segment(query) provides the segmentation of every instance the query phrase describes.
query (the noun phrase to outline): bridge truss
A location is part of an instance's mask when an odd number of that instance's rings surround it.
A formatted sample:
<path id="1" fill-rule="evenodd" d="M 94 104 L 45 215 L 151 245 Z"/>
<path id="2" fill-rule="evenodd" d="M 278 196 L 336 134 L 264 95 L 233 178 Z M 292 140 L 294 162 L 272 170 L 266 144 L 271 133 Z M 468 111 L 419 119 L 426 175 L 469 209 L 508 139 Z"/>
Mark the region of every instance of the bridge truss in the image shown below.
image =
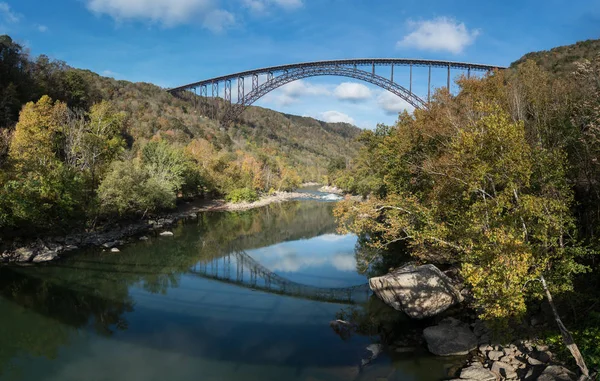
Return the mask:
<path id="1" fill-rule="evenodd" d="M 225 109 L 221 116 L 221 120 L 225 125 L 238 118 L 245 108 L 251 105 L 266 94 L 288 83 L 301 79 L 319 76 L 340 76 L 359 80 L 370 83 L 386 90 L 396 95 L 417 109 L 425 109 L 431 97 L 431 77 L 432 69 L 445 69 L 447 73 L 446 87 L 450 89 L 452 69 L 465 71 L 468 78 L 472 72 L 486 72 L 504 68 L 497 66 L 460 62 L 413 59 L 380 58 L 376 59 L 359 59 L 320 61 L 276 66 L 241 72 L 209 79 L 167 90 L 171 94 L 182 97 L 188 97 L 200 105 L 205 113 L 217 118 L 220 94 L 219 88 L 223 89 L 222 98 L 225 102 Z M 413 91 L 413 67 L 428 67 L 427 90 L 427 97 L 417 95 Z M 408 78 L 403 77 L 404 86 L 397 82 L 394 77 L 394 69 L 399 66 L 409 67 L 409 73 Z M 390 67 L 389 78 L 376 73 L 377 68 Z M 237 102 L 232 102 L 232 82 L 237 85 Z M 251 78 L 251 91 L 246 92 L 246 78 Z M 211 97 L 213 102 L 208 102 Z"/>
<path id="2" fill-rule="evenodd" d="M 370 290 L 367 283 L 350 287 L 336 288 L 326 288 L 302 284 L 287 279 L 273 272 L 255 260 L 245 252 L 240 250 L 234 250 L 222 257 L 200 262 L 192 267 L 189 272 L 194 275 L 261 291 L 300 298 L 334 303 L 347 304 L 362 303 L 366 302 L 370 295 Z"/>

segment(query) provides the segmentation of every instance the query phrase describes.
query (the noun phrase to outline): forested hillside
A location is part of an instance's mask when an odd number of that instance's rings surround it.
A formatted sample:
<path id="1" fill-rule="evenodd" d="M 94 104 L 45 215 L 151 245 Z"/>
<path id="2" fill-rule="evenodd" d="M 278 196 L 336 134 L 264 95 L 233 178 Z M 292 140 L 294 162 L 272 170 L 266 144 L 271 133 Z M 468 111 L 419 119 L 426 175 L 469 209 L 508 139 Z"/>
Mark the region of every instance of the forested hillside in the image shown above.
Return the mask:
<path id="1" fill-rule="evenodd" d="M 511 68 L 515 68 L 526 61 L 531 60 L 548 72 L 554 75 L 567 76 L 575 70 L 575 63 L 584 59 L 591 60 L 595 59 L 600 53 L 600 40 L 588 40 L 581 41 L 571 45 L 555 47 L 548 51 L 531 52 L 523 56 L 523 57 L 511 64 Z"/>
<path id="2" fill-rule="evenodd" d="M 575 342 L 579 344 L 589 365 L 599 368 L 600 272 L 597 256 L 600 251 L 600 50 L 600 41 L 596 40 L 526 55 L 509 69 L 490 73 L 483 78 L 463 77 L 456 81 L 461 90 L 455 96 L 442 89 L 437 91 L 428 109 L 402 114 L 394 126 L 379 126 L 376 131 L 365 131 L 360 138 L 364 145 L 348 170 L 340 170 L 334 181 L 339 186 L 370 197 L 366 202 L 342 201 L 335 212 L 344 229 L 359 234 L 366 251 L 359 260 L 368 264 L 389 261 L 409 254 L 419 262 L 456 267 L 475 298 L 472 306 L 481 318 L 508 329 L 549 306 L 538 301 L 543 298 L 551 302 L 550 294 L 554 294 L 560 316 L 574 329 Z M 535 334 L 548 337 L 551 343 L 561 343 L 560 335 L 556 327 L 537 330 Z M 565 334 L 562 338 L 568 345 L 572 340 Z M 564 354 L 565 347 L 556 346 Z"/>
<path id="3" fill-rule="evenodd" d="M 16 229 L 66 229 L 82 222 L 92 224 L 102 220 L 148 214 L 161 209 L 173 207 L 178 197 L 193 196 L 226 197 L 233 201 L 254 199 L 261 193 L 292 189 L 306 181 L 327 181 L 327 169 L 333 163 L 345 162 L 357 152 L 360 129 L 351 125 L 326 123 L 309 118 L 286 115 L 258 107 L 250 107 L 236 124 L 225 126 L 203 114 L 197 99 L 176 98 L 153 84 L 128 82 L 103 77 L 89 71 L 71 68 L 67 64 L 41 56 L 34 59 L 8 36 L 0 36 L 0 227 L 4 232 Z"/>

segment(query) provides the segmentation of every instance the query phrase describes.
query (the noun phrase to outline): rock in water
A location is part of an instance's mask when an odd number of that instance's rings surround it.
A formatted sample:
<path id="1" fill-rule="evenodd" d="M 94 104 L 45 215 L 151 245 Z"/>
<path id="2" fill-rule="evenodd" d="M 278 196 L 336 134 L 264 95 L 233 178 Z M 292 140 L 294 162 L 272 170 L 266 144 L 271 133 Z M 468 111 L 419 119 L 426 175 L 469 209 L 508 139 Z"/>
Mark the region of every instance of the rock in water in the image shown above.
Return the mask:
<path id="1" fill-rule="evenodd" d="M 112 249 L 111 247 L 111 252 L 116 253 L 120 252 L 120 250 L 118 248 L 114 247 Z"/>
<path id="2" fill-rule="evenodd" d="M 421 319 L 437 315 L 455 304 L 462 302 L 463 298 L 450 279 L 434 265 L 429 264 L 421 266 L 408 265 L 381 277 L 370 278 L 369 284 L 372 291 L 387 304 L 396 309 L 405 313 L 412 318 Z"/>
<path id="3" fill-rule="evenodd" d="M 552 365 L 547 367 L 537 379 L 539 381 L 571 381 L 576 380 L 576 375 L 572 372 L 562 366 Z"/>
<path id="4" fill-rule="evenodd" d="M 163 231 L 165 232 L 161 232 L 160 235 L 161 236 L 173 236 L 174 234 L 172 232 L 168 231 Z"/>
<path id="5" fill-rule="evenodd" d="M 461 322 L 453 318 L 448 318 L 441 321 L 439 325 L 426 328 L 423 332 L 424 339 L 427 343 L 429 351 L 434 354 L 440 356 L 466 355 L 472 350 L 476 349 L 478 343 L 477 338 L 469 328 L 467 324 Z"/>

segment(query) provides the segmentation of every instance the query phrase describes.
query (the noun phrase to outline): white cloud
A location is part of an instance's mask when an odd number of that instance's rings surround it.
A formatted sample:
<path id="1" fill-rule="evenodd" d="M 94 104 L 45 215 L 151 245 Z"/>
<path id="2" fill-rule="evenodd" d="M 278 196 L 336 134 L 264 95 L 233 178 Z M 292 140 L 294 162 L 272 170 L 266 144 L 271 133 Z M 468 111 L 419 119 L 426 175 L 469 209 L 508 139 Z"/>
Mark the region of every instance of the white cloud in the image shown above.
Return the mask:
<path id="1" fill-rule="evenodd" d="M 460 23 L 452 18 L 443 17 L 439 17 L 432 20 L 420 21 L 419 22 L 409 21 L 408 26 L 412 31 L 396 44 L 400 47 L 416 48 L 422 50 L 442 51 L 445 50 L 455 54 L 461 53 L 465 48 L 474 42 L 479 33 L 479 30 L 468 30 L 464 23 Z"/>
<path id="2" fill-rule="evenodd" d="M 101 75 L 107 77 L 111 77 L 113 78 L 117 76 L 118 74 L 110 70 L 105 70 L 101 72 Z"/>
<path id="3" fill-rule="evenodd" d="M 39 32 L 44 33 L 48 31 L 48 27 L 44 25 L 37 25 L 37 28 Z"/>
<path id="4" fill-rule="evenodd" d="M 8 4 L 4 2 L 0 2 L 0 21 L 2 21 L 8 23 L 16 23 L 20 20 L 20 16 L 12 11 L 9 4 Z"/>
<path id="5" fill-rule="evenodd" d="M 302 80 L 296 80 L 298 81 L 291 82 L 268 94 L 263 99 L 268 102 L 272 101 L 281 106 L 287 106 L 297 101 L 300 97 L 307 96 L 331 95 L 331 92 L 327 86 L 321 85 L 315 85 Z"/>
<path id="6" fill-rule="evenodd" d="M 412 112 L 414 109 L 414 107 L 404 100 L 396 95 L 387 91 L 382 91 L 377 98 L 377 102 L 380 107 L 389 115 L 395 115 L 405 110 Z"/>
<path id="7" fill-rule="evenodd" d="M 255 13 L 268 13 L 268 10 L 271 5 L 289 10 L 294 10 L 303 7 L 303 0 L 242 0 L 243 5 L 250 10 Z"/>
<path id="8" fill-rule="evenodd" d="M 365 100 L 371 98 L 372 94 L 370 89 L 366 86 L 362 84 L 350 82 L 345 82 L 337 86 L 333 93 L 338 99 L 352 102 L 356 102 Z"/>
<path id="9" fill-rule="evenodd" d="M 217 9 L 208 13 L 205 18 L 203 25 L 208 29 L 216 33 L 220 33 L 232 26 L 235 25 L 235 19 L 234 15 L 224 10 Z"/>
<path id="10" fill-rule="evenodd" d="M 330 110 L 332 111 L 327 111 L 320 114 L 320 118 L 326 122 L 333 123 L 344 123 L 355 124 L 355 120 L 346 114 L 343 113 L 338 111 Z"/>
<path id="11" fill-rule="evenodd" d="M 179 24 L 190 23 L 200 20 L 203 26 L 212 31 L 219 32 L 234 24 L 235 20 L 234 16 L 227 11 L 215 8 L 212 0 L 86 0 L 88 9 L 97 14 L 106 14 L 118 21 L 129 20 L 147 20 L 158 23 L 168 27 L 174 26 Z"/>

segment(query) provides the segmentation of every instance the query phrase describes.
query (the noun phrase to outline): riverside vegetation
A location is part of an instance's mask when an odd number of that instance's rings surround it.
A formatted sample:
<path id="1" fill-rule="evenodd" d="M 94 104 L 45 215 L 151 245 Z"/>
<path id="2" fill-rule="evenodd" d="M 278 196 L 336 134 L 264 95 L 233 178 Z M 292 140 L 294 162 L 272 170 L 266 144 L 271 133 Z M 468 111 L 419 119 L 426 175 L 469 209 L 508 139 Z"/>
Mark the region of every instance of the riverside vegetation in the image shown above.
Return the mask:
<path id="1" fill-rule="evenodd" d="M 454 95 L 443 89 L 436 92 L 428 109 L 401 114 L 396 125 L 363 132 L 346 124 L 329 124 L 253 107 L 245 113 L 243 121 L 226 130 L 194 108 L 197 99 L 176 99 L 154 85 L 117 81 L 41 57 L 33 60 L 8 36 L 0 36 L 0 237 L 64 233 L 82 226 L 88 231 L 105 222 L 142 217 L 173 208 L 180 197 L 224 197 L 231 201 L 253 201 L 262 193 L 293 189 L 304 181 L 324 182 L 367 197 L 365 201 L 348 200 L 340 203 L 334 211 L 343 230 L 359 235 L 358 265 L 363 269 L 385 268 L 410 256 L 418 262 L 456 269 L 473 297 L 470 305 L 481 318 L 502 328 L 539 314 L 542 299 L 553 296 L 557 311 L 573 334 L 546 325 L 539 333 L 568 361 L 561 339 L 577 358 L 576 342 L 590 368 L 600 367 L 600 307 L 597 229 L 600 225 L 600 41 L 588 41 L 546 52 L 528 54 L 505 71 L 491 73 L 483 78 L 458 78 L 459 93 Z"/>
<path id="2" fill-rule="evenodd" d="M 0 230 L 3 237 L 63 233 L 80 226 L 90 229 L 100 224 L 121 219 L 136 218 L 174 207 L 178 199 L 188 197 L 223 197 L 232 202 L 256 200 L 259 194 L 296 189 L 302 182 L 326 180 L 327 167 L 331 161 L 346 160 L 355 153 L 358 146 L 354 139 L 361 130 L 351 125 L 325 123 L 309 118 L 295 117 L 256 107 L 247 110 L 244 120 L 228 129 L 221 128 L 218 122 L 200 114 L 196 99 L 177 99 L 155 85 L 122 81 L 102 77 L 89 71 L 76 69 L 44 56 L 33 59 L 8 36 L 0 36 Z"/>
<path id="3" fill-rule="evenodd" d="M 459 92 L 454 96 L 443 89 L 437 91 L 428 109 L 401 114 L 394 126 L 381 125 L 374 131 L 366 131 L 358 138 L 364 146 L 348 168 L 338 169 L 333 183 L 348 191 L 370 196 L 365 202 L 345 201 L 337 205 L 336 214 L 344 230 L 359 233 L 363 247 L 361 261 L 371 265 L 407 252 L 418 262 L 436 264 L 443 268 L 456 267 L 474 298 L 472 305 L 481 319 L 497 323 L 496 327 L 508 327 L 538 313 L 541 300 L 554 296 L 558 313 L 572 330 L 575 342 L 579 345 L 588 364 L 597 369 L 600 365 L 598 316 L 600 312 L 598 252 L 600 217 L 600 39 L 529 55 L 506 70 L 490 73 L 482 78 L 458 77 Z M 556 349 L 567 355 L 563 339 L 576 358 L 579 352 L 564 328 L 562 336 L 553 324 L 536 333 L 556 345 Z M 587 370 L 580 358 L 577 362 L 584 374 Z"/>

